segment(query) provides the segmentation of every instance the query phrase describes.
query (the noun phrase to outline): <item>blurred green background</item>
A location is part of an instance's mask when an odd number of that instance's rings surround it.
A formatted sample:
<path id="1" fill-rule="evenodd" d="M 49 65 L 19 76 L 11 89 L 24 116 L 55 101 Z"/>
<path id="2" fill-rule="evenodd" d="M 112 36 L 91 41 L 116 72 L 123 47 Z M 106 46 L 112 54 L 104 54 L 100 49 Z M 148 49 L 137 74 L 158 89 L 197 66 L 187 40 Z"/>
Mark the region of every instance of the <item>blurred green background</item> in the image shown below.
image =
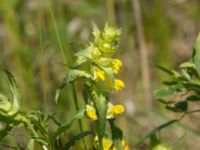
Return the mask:
<path id="1" fill-rule="evenodd" d="M 56 106 L 54 99 L 55 91 L 67 73 L 67 67 L 64 61 L 61 49 L 63 48 L 66 60 L 73 62 L 73 54 L 83 47 L 92 38 L 91 34 L 92 24 L 94 23 L 102 29 L 106 22 L 122 29 L 122 34 L 120 42 L 120 50 L 116 56 L 122 59 L 124 64 L 119 76 L 126 82 L 126 88 L 121 92 L 116 94 L 112 92 L 112 99 L 115 103 L 120 102 L 126 106 L 126 114 L 119 117 L 119 123 L 132 150 L 136 142 L 152 129 L 171 118 L 175 118 L 177 116 L 168 112 L 157 102 L 151 108 L 145 99 L 141 78 L 141 60 L 138 47 L 138 42 L 136 37 L 137 29 L 131 0 L 30 0 L 0 0 L 0 91 L 8 92 L 8 82 L 3 72 L 4 67 L 8 68 L 15 75 L 21 94 L 21 103 L 24 110 L 38 110 L 51 112 L 58 111 L 58 117 L 63 121 L 67 122 L 75 111 L 71 93 L 68 86 L 63 92 Z M 171 68 L 177 68 L 180 63 L 190 58 L 192 54 L 192 47 L 196 37 L 200 29 L 200 0 L 139 0 L 141 17 L 143 22 L 142 26 L 144 33 L 145 43 L 148 51 L 151 91 L 153 91 L 161 86 L 161 80 L 166 79 L 166 75 L 154 66 L 157 64 Z M 175 147 L 173 149 L 190 150 L 199 150 L 200 146 L 200 123 L 198 114 L 194 114 L 187 117 L 179 124 L 174 125 L 160 133 L 160 138 L 166 145 Z M 18 140 L 10 144 L 23 146 L 25 145 L 25 140 Z M 78 132 L 75 126 L 69 133 L 68 138 Z M 78 97 L 81 103 L 81 92 Z M 143 145 L 142 150 L 145 149 L 145 145 Z M 76 89 L 79 91 L 79 84 Z"/>

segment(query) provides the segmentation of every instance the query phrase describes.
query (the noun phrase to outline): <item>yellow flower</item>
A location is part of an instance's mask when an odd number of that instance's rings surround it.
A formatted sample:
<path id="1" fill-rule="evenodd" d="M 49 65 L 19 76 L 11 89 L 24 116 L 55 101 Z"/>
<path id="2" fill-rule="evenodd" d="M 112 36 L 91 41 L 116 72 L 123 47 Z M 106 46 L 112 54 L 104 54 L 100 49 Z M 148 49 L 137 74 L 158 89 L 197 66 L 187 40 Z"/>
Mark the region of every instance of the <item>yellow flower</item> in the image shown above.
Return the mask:
<path id="1" fill-rule="evenodd" d="M 114 82 L 114 88 L 116 91 L 121 90 L 125 87 L 125 85 L 123 81 L 118 79 L 117 78 Z"/>
<path id="2" fill-rule="evenodd" d="M 124 149 L 125 150 L 129 150 L 129 148 L 124 139 L 123 141 L 122 139 L 121 144 L 121 145 Z"/>
<path id="3" fill-rule="evenodd" d="M 118 115 L 124 112 L 124 106 L 122 105 L 114 105 L 111 109 L 111 113 L 114 115 Z"/>
<path id="4" fill-rule="evenodd" d="M 107 116 L 106 118 L 108 119 L 112 119 L 113 118 L 117 115 L 118 115 L 124 112 L 125 110 L 124 106 L 119 104 L 118 105 L 114 105 L 110 103 L 108 103 L 108 107 Z"/>
<path id="5" fill-rule="evenodd" d="M 124 150 L 129 150 L 129 147 L 126 145 L 124 148 Z"/>
<path id="6" fill-rule="evenodd" d="M 128 144 L 127 146 L 125 140 L 122 140 L 121 142 L 121 146 L 122 150 L 129 150 Z M 116 147 L 112 147 L 114 148 L 111 150 L 117 150 Z"/>
<path id="7" fill-rule="evenodd" d="M 106 150 L 110 150 L 110 149 L 112 145 L 112 140 L 111 140 L 107 138 L 103 138 L 102 140 L 103 144 L 103 149 Z"/>
<path id="8" fill-rule="evenodd" d="M 121 146 L 123 146 L 123 148 L 126 144 L 125 140 L 122 140 L 121 142 Z"/>
<path id="9" fill-rule="evenodd" d="M 122 64 L 121 60 L 117 59 L 114 59 L 113 62 L 113 70 L 116 75 L 118 73 L 120 68 L 122 65 Z"/>
<path id="10" fill-rule="evenodd" d="M 94 107 L 89 105 L 86 105 L 86 114 L 88 118 L 94 121 L 98 119 L 97 118 L 96 111 Z"/>
<path id="11" fill-rule="evenodd" d="M 103 81 L 105 81 L 105 72 L 103 70 L 97 69 L 96 68 L 95 73 L 96 77 L 102 80 Z"/>
<path id="12" fill-rule="evenodd" d="M 104 137 L 102 138 L 103 150 L 110 150 L 111 146 L 112 148 L 113 143 L 111 139 Z M 99 142 L 98 140 L 98 136 L 95 136 L 94 139 L 94 146 L 96 149 L 99 145 L 98 141 Z"/>

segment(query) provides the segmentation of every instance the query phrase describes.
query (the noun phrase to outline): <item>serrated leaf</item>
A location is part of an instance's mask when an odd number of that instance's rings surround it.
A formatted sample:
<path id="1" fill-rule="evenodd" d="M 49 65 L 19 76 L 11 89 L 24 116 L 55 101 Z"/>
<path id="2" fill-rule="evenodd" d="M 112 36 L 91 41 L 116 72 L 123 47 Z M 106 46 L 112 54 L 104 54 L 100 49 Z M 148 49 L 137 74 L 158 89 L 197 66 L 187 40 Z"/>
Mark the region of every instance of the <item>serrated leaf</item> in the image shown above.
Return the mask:
<path id="1" fill-rule="evenodd" d="M 81 70 L 73 69 L 74 70 L 70 70 L 68 74 L 67 82 L 70 83 L 68 82 L 72 82 L 78 78 L 86 78 L 90 79 L 93 77 L 88 73 L 86 72 Z"/>
<path id="2" fill-rule="evenodd" d="M 195 64 L 193 62 L 189 61 L 185 62 L 180 65 L 180 68 L 195 68 Z"/>
<path id="3" fill-rule="evenodd" d="M 84 49 L 86 50 L 82 50 L 76 53 L 75 56 L 81 56 L 87 58 L 91 58 L 91 53 L 90 49 Z"/>
<path id="4" fill-rule="evenodd" d="M 96 92 L 93 92 L 94 99 L 95 103 L 95 107 L 97 108 L 98 120 L 97 119 L 98 123 L 97 122 L 98 129 L 98 136 L 101 136 L 98 138 L 103 138 L 105 130 L 106 119 L 107 111 L 107 102 L 105 98 L 102 94 L 100 94 L 95 91 Z"/>
<path id="5" fill-rule="evenodd" d="M 10 88 L 12 95 L 12 106 L 15 108 L 19 108 L 19 94 L 17 89 L 17 85 L 14 77 L 11 72 L 6 69 L 4 69 L 5 72 L 9 80 L 10 84 Z"/>
<path id="6" fill-rule="evenodd" d="M 175 85 L 169 86 L 162 89 L 158 90 L 154 92 L 154 96 L 158 98 L 163 98 L 161 97 L 169 96 L 175 93 L 175 92 L 180 90 L 184 88 L 185 87 L 181 84 L 177 84 Z"/>
<path id="7" fill-rule="evenodd" d="M 85 131 L 77 135 L 71 139 L 69 139 L 71 140 L 64 145 L 64 149 L 69 150 L 75 143 L 76 142 L 80 140 L 86 136 L 95 134 L 91 131 Z"/>
<path id="8" fill-rule="evenodd" d="M 63 124 L 54 132 L 52 137 L 53 141 L 61 134 L 71 127 L 75 121 L 80 119 L 84 117 L 85 115 L 85 108 L 81 109 L 80 109 L 72 119 L 69 123 L 65 124 Z"/>

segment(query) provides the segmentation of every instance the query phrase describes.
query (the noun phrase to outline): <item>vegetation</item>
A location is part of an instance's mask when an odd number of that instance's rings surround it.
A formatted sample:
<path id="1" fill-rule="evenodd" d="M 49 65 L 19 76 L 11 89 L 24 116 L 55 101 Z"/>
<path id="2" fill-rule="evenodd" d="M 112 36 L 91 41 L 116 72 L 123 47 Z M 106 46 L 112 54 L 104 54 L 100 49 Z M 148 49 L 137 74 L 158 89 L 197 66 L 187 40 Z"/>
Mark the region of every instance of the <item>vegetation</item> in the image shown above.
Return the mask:
<path id="1" fill-rule="evenodd" d="M 167 1 L 154 0 L 150 2 L 144 0 L 118 1 L 111 0 L 107 1 L 94 1 L 90 0 L 76 1 L 38 1 L 9 0 L 1 1 L 0 10 L 0 114 L 0 149 L 42 149 L 46 150 L 75 149 L 120 150 L 137 149 L 146 150 L 171 150 L 175 149 L 188 150 L 195 150 L 199 148 L 199 133 L 198 129 L 200 89 L 200 34 L 192 49 L 192 45 L 198 32 L 199 20 L 199 1 L 178 1 L 171 0 Z M 163 89 L 158 83 L 163 80 Z M 4 78 L 5 73 L 8 81 Z"/>

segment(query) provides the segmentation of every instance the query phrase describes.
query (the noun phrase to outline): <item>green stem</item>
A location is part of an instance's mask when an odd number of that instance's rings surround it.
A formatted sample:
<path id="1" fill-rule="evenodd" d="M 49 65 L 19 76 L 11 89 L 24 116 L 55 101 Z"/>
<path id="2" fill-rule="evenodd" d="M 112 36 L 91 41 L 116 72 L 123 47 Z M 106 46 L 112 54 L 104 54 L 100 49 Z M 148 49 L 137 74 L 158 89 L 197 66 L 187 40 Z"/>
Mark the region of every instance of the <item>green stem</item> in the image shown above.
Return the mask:
<path id="1" fill-rule="evenodd" d="M 51 5 L 51 4 L 50 0 L 48 0 L 48 8 L 50 15 L 51 18 L 53 23 L 57 38 L 58 42 L 61 52 L 64 63 L 70 65 L 69 59 L 68 59 L 66 60 L 63 46 L 62 45 L 61 38 L 60 38 L 57 26 L 53 12 Z M 74 97 L 74 101 L 77 112 L 79 108 L 78 102 L 77 95 L 75 88 L 75 85 L 73 84 L 72 83 L 71 89 Z M 83 132 L 83 127 L 82 122 L 83 121 L 79 120 L 79 127 L 81 132 Z M 84 149 L 87 150 L 87 146 L 86 145 L 84 137 L 82 141 L 83 141 L 83 143 Z M 66 61 L 68 60 L 68 62 Z"/>
<path id="2" fill-rule="evenodd" d="M 77 112 L 79 109 L 79 107 L 77 95 L 75 85 L 76 84 L 72 83 L 71 87 L 73 95 L 75 105 Z M 83 132 L 83 125 L 81 120 L 79 118 L 78 123 L 79 121 L 79 127 L 81 132 Z M 84 149 L 87 150 L 87 148 L 86 143 L 84 137 L 82 141 L 83 143 Z"/>
<path id="3" fill-rule="evenodd" d="M 30 130 L 32 134 L 36 137 L 40 137 L 39 136 L 32 125 L 29 121 L 28 119 L 24 118 L 24 124 L 26 124 L 26 125 Z M 43 149 L 45 150 L 46 149 L 46 145 L 44 145 L 40 143 Z M 45 147 L 45 148 L 44 149 L 44 147 Z"/>
<path id="4" fill-rule="evenodd" d="M 40 44 L 41 54 L 44 56 L 45 53 L 43 45 L 43 41 L 42 28 L 42 11 L 41 4 L 40 0 L 39 0 L 38 5 L 39 5 L 38 8 L 39 12 L 38 10 L 38 18 L 39 30 L 39 34 Z M 46 69 L 45 65 L 45 61 L 44 61 L 42 66 L 41 67 L 41 74 L 43 85 L 43 96 L 44 110 L 47 111 L 47 105 L 46 90 L 46 83 L 45 78 L 46 80 L 46 76 L 45 67 Z"/>
<path id="5" fill-rule="evenodd" d="M 99 134 L 98 132 L 98 139 L 99 145 L 98 150 L 104 150 L 103 145 L 102 138 Z M 102 131 L 97 131 L 100 132 Z"/>
<path id="6" fill-rule="evenodd" d="M 52 20 L 53 24 L 56 34 L 56 35 L 58 42 L 59 47 L 61 51 L 62 58 L 65 64 L 67 63 L 67 61 L 65 57 L 64 49 L 62 45 L 61 39 L 59 34 L 57 25 L 55 19 L 51 5 L 51 4 L 50 0 L 48 0 L 48 8 L 50 16 Z"/>
<path id="7" fill-rule="evenodd" d="M 107 1 L 106 6 L 107 4 L 107 9 L 108 19 L 107 17 L 109 24 L 110 24 L 114 26 L 116 26 L 116 22 L 115 7 L 115 1 L 113 0 L 107 0 L 106 3 Z"/>

